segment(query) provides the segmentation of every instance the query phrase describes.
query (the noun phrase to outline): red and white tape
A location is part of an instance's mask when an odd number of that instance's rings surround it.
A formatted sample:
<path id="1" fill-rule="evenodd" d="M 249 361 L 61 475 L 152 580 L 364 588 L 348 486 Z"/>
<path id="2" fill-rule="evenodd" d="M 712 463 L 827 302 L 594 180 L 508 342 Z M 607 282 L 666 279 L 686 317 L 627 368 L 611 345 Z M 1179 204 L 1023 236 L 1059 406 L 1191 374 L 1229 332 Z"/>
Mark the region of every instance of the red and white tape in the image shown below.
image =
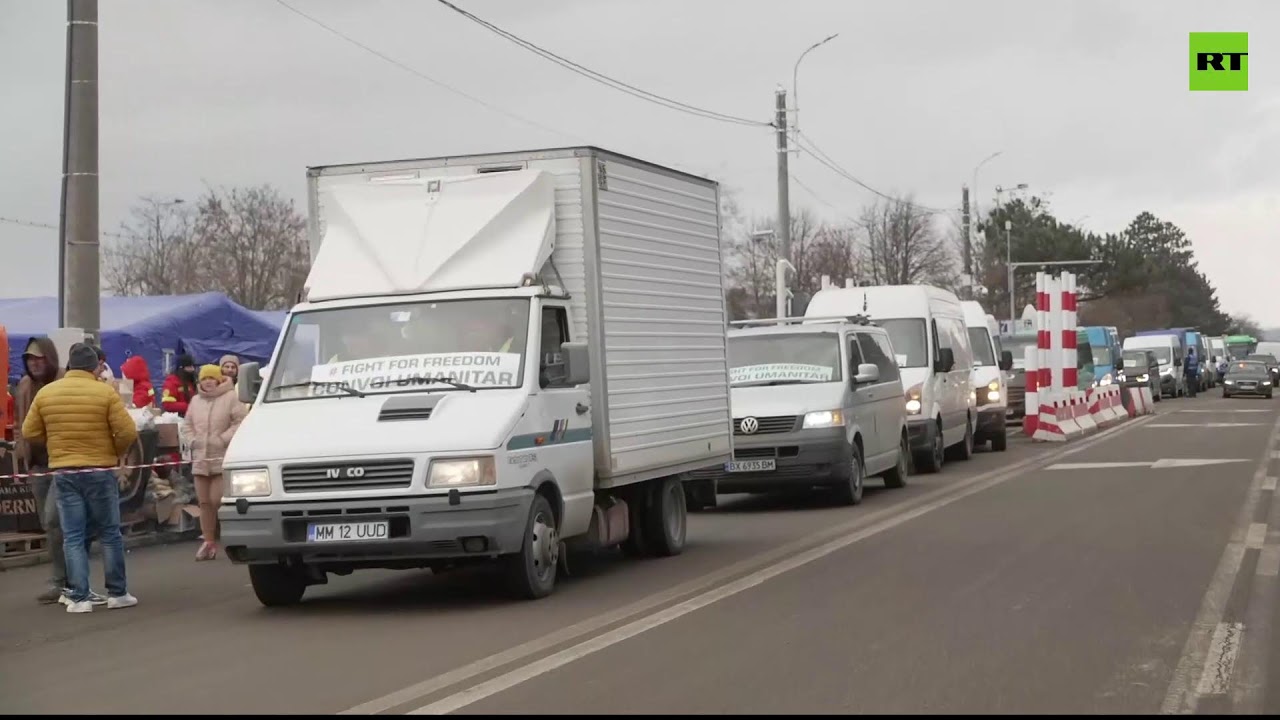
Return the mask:
<path id="1" fill-rule="evenodd" d="M 135 469 L 179 466 L 192 463 L 188 460 L 168 461 L 162 461 L 158 460 L 154 462 L 134 465 L 121 465 L 112 467 L 90 468 L 80 468 L 64 470 L 53 469 L 47 471 L 6 475 L 0 475 L 0 480 L 22 479 L 51 476 L 61 474 L 86 474 L 104 471 L 134 470 Z M 206 458 L 201 462 L 218 461 L 223 458 Z"/>

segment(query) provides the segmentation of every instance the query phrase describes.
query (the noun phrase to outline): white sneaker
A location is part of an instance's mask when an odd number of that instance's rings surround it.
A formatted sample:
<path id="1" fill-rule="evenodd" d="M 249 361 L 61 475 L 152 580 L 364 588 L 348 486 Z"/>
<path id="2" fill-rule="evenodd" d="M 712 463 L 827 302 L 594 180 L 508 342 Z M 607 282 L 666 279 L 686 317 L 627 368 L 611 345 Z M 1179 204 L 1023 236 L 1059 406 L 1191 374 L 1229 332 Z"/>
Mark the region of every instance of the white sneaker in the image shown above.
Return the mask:
<path id="1" fill-rule="evenodd" d="M 127 593 L 121 596 L 107 598 L 106 605 L 108 609 L 120 609 L 132 607 L 138 604 L 137 598 Z"/>
<path id="2" fill-rule="evenodd" d="M 93 606 L 101 606 L 107 604 L 108 598 L 102 594 L 90 589 L 88 600 Z M 59 602 L 66 606 L 70 606 L 72 602 L 68 594 L 70 590 L 64 590 L 63 594 L 59 597 Z"/>
<path id="3" fill-rule="evenodd" d="M 75 602 L 69 601 L 66 606 L 66 612 L 71 613 L 89 613 L 93 611 L 93 605 L 90 601 L 86 600 L 85 601 Z"/>

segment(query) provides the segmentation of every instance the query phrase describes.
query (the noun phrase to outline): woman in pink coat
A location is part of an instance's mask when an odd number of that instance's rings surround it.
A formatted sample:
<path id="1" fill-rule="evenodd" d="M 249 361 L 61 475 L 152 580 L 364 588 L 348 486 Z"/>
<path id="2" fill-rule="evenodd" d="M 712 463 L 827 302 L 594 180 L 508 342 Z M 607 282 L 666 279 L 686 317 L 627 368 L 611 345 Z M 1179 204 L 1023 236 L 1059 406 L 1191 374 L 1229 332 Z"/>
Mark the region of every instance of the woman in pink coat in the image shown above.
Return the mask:
<path id="1" fill-rule="evenodd" d="M 204 541 L 197 553 L 196 560 L 213 560 L 217 554 L 218 525 L 217 513 L 223 494 L 222 459 L 235 433 L 247 412 L 246 406 L 238 400 L 235 385 L 230 378 L 224 377 L 219 366 L 206 364 L 200 370 L 197 396 L 190 403 L 184 421 L 192 443 L 192 467 L 200 510 L 200 523 Z"/>

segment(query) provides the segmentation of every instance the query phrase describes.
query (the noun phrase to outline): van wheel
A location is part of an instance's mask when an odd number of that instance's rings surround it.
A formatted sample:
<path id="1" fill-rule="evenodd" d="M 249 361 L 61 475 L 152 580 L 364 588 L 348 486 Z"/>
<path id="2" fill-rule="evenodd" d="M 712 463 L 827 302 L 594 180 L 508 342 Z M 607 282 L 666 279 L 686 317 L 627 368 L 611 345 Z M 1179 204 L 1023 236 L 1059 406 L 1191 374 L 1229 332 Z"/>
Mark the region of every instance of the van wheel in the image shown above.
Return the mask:
<path id="1" fill-rule="evenodd" d="M 649 482 L 648 492 L 650 499 L 646 513 L 644 533 L 649 539 L 648 548 L 649 554 L 659 557 L 678 556 L 684 548 L 687 532 L 687 511 L 684 485 L 678 477 L 672 476 Z"/>
<path id="2" fill-rule="evenodd" d="M 837 499 L 841 505 L 859 505 L 862 501 L 864 492 L 865 476 L 865 468 L 860 450 L 855 446 L 852 450 L 848 476 L 845 481 L 836 487 Z"/>
<path id="3" fill-rule="evenodd" d="M 555 515 L 550 503 L 544 495 L 539 493 L 534 495 L 521 551 L 506 556 L 506 580 L 512 593 L 524 599 L 537 599 L 545 597 L 553 591 L 556 581 L 560 549 L 560 541 Z"/>
<path id="4" fill-rule="evenodd" d="M 903 434 L 901 438 L 896 465 L 890 470 L 883 474 L 885 487 L 895 489 L 904 487 L 907 483 L 909 469 L 908 465 L 911 453 L 907 436 Z"/>
<path id="5" fill-rule="evenodd" d="M 280 564 L 255 564 L 249 566 L 249 574 L 253 590 L 260 603 L 266 607 L 279 607 L 297 604 L 302 598 L 307 587 L 306 577 L 296 569 Z"/>
<path id="6" fill-rule="evenodd" d="M 1007 429 L 992 437 L 991 442 L 991 450 L 997 452 L 1003 452 L 1007 450 Z"/>
<path id="7" fill-rule="evenodd" d="M 935 425 L 935 431 L 930 450 L 916 457 L 916 467 L 923 473 L 939 473 L 945 460 L 945 449 L 940 425 Z"/>
<path id="8" fill-rule="evenodd" d="M 972 425 L 972 420 L 966 420 L 965 434 L 963 442 L 948 449 L 948 455 L 947 459 L 954 460 L 968 460 L 973 456 L 974 441 Z"/>

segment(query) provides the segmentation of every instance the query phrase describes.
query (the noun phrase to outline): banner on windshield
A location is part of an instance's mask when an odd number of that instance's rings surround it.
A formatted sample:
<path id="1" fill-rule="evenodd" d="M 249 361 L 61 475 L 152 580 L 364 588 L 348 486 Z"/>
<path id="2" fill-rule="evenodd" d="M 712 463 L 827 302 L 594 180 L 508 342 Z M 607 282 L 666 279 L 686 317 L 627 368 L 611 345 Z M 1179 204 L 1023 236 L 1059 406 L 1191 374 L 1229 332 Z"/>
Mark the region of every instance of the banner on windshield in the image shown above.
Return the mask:
<path id="1" fill-rule="evenodd" d="M 439 384 L 440 378 L 478 388 L 493 387 L 514 387 L 520 384 L 519 374 L 522 355 L 515 353 L 475 352 L 408 355 L 329 363 L 315 366 L 312 371 L 311 380 L 316 383 L 344 384 L 356 390 L 363 391 Z"/>
<path id="2" fill-rule="evenodd" d="M 730 384 L 778 381 L 819 382 L 829 382 L 834 379 L 835 369 L 829 366 L 791 363 L 770 363 L 772 364 L 750 365 L 730 369 Z"/>

